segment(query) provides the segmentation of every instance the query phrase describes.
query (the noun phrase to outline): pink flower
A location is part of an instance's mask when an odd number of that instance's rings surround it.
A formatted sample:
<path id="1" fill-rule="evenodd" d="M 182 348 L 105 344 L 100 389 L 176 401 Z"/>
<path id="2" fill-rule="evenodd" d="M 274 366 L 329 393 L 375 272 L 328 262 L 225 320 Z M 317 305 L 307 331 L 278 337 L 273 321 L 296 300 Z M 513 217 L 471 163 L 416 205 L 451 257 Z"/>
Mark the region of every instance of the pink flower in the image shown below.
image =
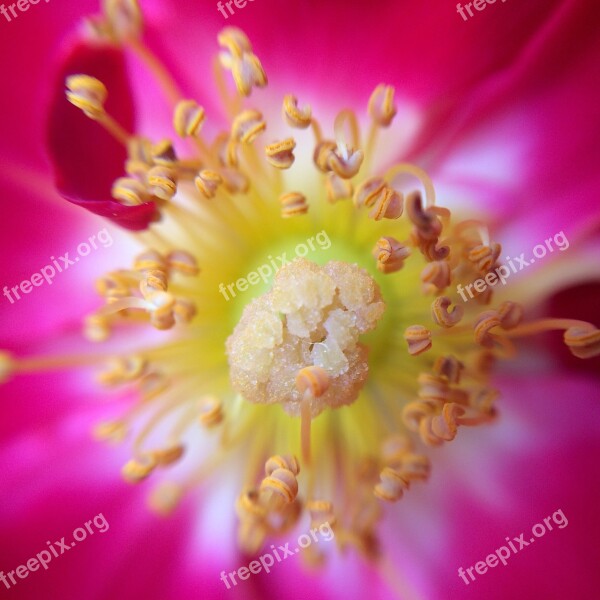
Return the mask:
<path id="1" fill-rule="evenodd" d="M 225 20 L 213 4 L 146 2 L 141 46 L 134 2 L 106 2 L 108 20 L 93 22 L 104 43 L 69 34 L 74 19 L 95 11 L 95 2 L 78 3 L 77 9 L 48 5 L 1 25 L 4 73 L 2 170 L 8 209 L 1 224 L 6 253 L 4 283 L 13 294 L 3 298 L 1 346 L 20 358 L 7 360 L 0 454 L 4 485 L 0 569 L 6 574 L 102 513 L 110 525 L 15 583 L 17 597 L 151 598 L 234 597 L 393 597 L 394 589 L 410 598 L 592 597 L 598 583 L 593 564 L 594 491 L 600 483 L 591 458 L 600 441 L 594 357 L 578 372 L 562 362 L 569 350 L 555 349 L 556 331 L 546 344 L 519 344 L 519 356 L 490 375 L 503 398 L 477 412 L 478 421 L 498 414 L 494 424 L 460 429 L 456 440 L 439 450 L 425 450 L 417 430 L 414 457 L 431 457 L 432 475 L 426 485 L 415 480 L 398 504 L 386 506 L 376 528 L 350 511 L 379 505 L 370 489 L 361 504 L 357 454 L 380 461 L 378 444 L 385 422 L 401 422 L 397 403 L 415 402 L 417 376 L 431 367 L 427 354 L 408 356 L 403 327 L 424 322 L 434 296 L 424 301 L 411 255 L 398 273 L 377 274 L 375 259 L 360 252 L 396 227 L 395 219 L 374 222 L 342 200 L 329 207 L 323 182 L 327 176 L 333 188 L 363 182 L 344 175 L 360 158 L 342 119 L 336 136 L 330 132 L 337 110 L 352 106 L 360 128 L 367 128 L 366 103 L 381 80 L 395 87 L 394 111 L 386 113 L 385 88 L 373 97 L 372 113 L 382 124 L 360 167 L 382 176 L 394 162 L 411 162 L 429 173 L 439 203 L 461 217 L 489 221 L 491 240 L 478 240 L 493 253 L 495 240 L 503 243 L 502 256 L 516 257 L 562 232 L 569 248 L 556 248 L 497 290 L 493 303 L 520 301 L 529 321 L 548 315 L 599 322 L 584 297 L 597 299 L 597 139 L 599 125 L 593 83 L 599 52 L 591 2 L 495 3 L 464 23 L 453 4 L 383 3 L 368 8 L 363 4 L 256 0 Z M 306 511 L 294 528 L 264 539 L 234 503 L 244 484 L 258 487 L 265 474 L 255 471 L 270 455 L 301 447 L 298 422 L 276 407 L 235 402 L 224 347 L 252 294 L 235 286 L 224 299 L 218 283 L 237 282 L 256 266 L 308 239 L 322 227 L 332 244 L 318 260 L 360 261 L 380 283 L 388 317 L 372 334 L 368 385 L 351 408 L 327 409 L 312 424 L 312 468 L 300 454 L 299 498 L 311 495 L 306 475 L 314 467 L 320 500 L 333 500 L 338 523 L 333 544 L 312 545 L 327 555 L 325 568 L 311 575 L 297 556 L 228 590 L 219 577 L 250 563 L 254 549 L 258 555 L 310 531 Z M 229 436 L 241 422 L 253 426 L 225 451 L 216 450 L 214 428 L 198 426 L 198 410 L 179 423 L 187 453 L 165 476 L 190 488 L 177 505 L 163 494 L 184 491 L 155 476 L 135 487 L 122 482 L 118 471 L 132 456 L 131 444 L 108 448 L 88 438 L 99 421 L 140 433 L 154 415 L 124 419 L 144 395 L 152 412 L 183 402 L 192 394 L 219 396 Z M 207 146 L 243 106 L 226 75 L 227 101 L 216 93 L 211 71 L 218 32 L 225 26 L 241 27 L 253 44 L 250 50 L 238 30 L 227 30 L 225 63 L 243 94 L 256 85 L 244 107 L 259 108 L 268 126 L 256 143 L 256 157 L 246 146 L 233 148 L 252 191 L 231 197 L 238 168 L 233 158 L 220 163 Z M 569 522 L 466 585 L 456 572 L 471 567 L 560 508 Z M 11 289 L 66 251 L 90 240 L 107 222 L 60 201 L 61 197 L 109 219 L 110 246 L 99 244 L 78 262 L 28 292 Z M 262 157 L 263 146 L 290 136 L 295 137 L 294 165 L 280 192 L 305 188 L 309 214 L 281 220 L 274 190 L 282 182 L 272 164 L 290 161 L 289 151 L 272 152 L 270 165 Z M 283 98 L 293 92 L 336 145 L 323 149 L 324 174 L 314 177 L 312 132 L 284 127 L 280 115 Z M 110 339 L 95 347 L 79 338 L 80 322 L 100 305 L 90 291 L 96 278 L 117 268 L 139 273 L 148 294 L 136 295 L 116 275 L 99 286 L 110 300 L 86 329 L 88 336 Z M 196 148 L 177 138 L 174 152 L 159 141 L 173 133 L 173 96 L 192 99 L 205 109 L 204 122 L 194 104 L 180 107 L 187 127 L 203 121 L 197 162 L 181 162 Z M 439 336 L 433 323 L 433 351 L 443 343 L 468 366 L 477 344 Z M 65 77 L 80 74 L 94 77 L 107 87 L 106 114 L 101 109 L 103 90 L 92 80 L 67 80 L 75 100 L 96 118 L 90 120 L 65 99 Z M 428 248 L 415 217 L 414 256 L 458 245 L 444 236 Z M 105 390 L 93 381 L 101 370 L 106 378 L 127 380 L 140 367 L 136 386 Z M 154 144 L 127 151 L 112 136 L 146 135 Z M 152 279 L 145 268 L 131 269 L 132 260 L 150 245 L 162 254 L 141 257 L 154 265 Z M 244 338 L 257 370 L 262 354 L 251 344 L 267 335 L 259 326 Z M 461 303 L 453 287 L 437 285 L 444 274 L 431 269 L 424 280 Z M 223 459 L 194 486 L 200 457 Z M 199 420 L 219 430 L 219 402 Z M 149 318 L 158 330 L 139 329 L 121 316 Z M 157 420 L 154 443 L 165 443 L 169 422 Z M 378 497 L 397 493 L 394 482 L 382 476 Z M 131 359 L 107 374 L 105 358 L 117 356 Z M 238 138 L 264 119 L 246 114 Z M 43 149 L 44 114 L 48 112 L 49 169 Z M 571 346 L 578 346 L 582 326 L 569 323 Z M 162 520 L 146 509 L 148 495 L 155 509 L 172 514 Z M 149 386 L 176 383 L 155 399 Z M 166 99 L 152 79 L 149 63 L 166 87 Z M 340 439 L 327 438 L 323 423 L 334 423 Z M 401 276 L 412 283 L 403 296 L 394 286 Z M 375 207 L 398 200 L 391 194 L 377 197 Z M 302 200 L 294 197 L 287 210 L 305 210 Z M 467 317 L 485 309 L 467 301 Z M 147 465 L 140 457 L 126 475 Z M 264 487 L 290 489 L 278 479 Z M 229 352 L 230 366 L 238 367 L 239 356 Z M 328 383 L 338 381 L 329 362 Z M 375 552 L 375 534 L 380 536 L 382 553 Z M 269 323 L 264 311 L 254 323 Z M 161 62 L 158 72 L 148 47 Z M 273 512 L 293 521 L 290 511 Z M 57 54 L 61 68 L 49 68 Z"/>

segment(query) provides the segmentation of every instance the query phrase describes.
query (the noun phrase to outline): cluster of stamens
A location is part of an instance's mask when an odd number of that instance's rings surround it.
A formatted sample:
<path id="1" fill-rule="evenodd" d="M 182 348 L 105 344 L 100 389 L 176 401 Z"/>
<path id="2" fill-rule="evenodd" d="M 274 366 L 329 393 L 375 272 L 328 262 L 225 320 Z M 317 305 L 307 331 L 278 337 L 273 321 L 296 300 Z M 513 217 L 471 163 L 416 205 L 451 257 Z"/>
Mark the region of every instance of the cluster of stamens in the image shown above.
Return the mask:
<path id="1" fill-rule="evenodd" d="M 180 250 L 171 252 L 165 256 L 153 250 L 149 250 L 137 256 L 132 269 L 114 271 L 100 278 L 97 283 L 97 290 L 106 299 L 106 305 L 87 318 L 85 334 L 94 341 L 102 341 L 108 337 L 112 325 L 116 320 L 128 317 L 142 309 L 148 316 L 150 324 L 158 330 L 171 329 L 177 322 L 189 323 L 197 312 L 193 302 L 184 297 L 177 297 L 168 291 L 170 281 L 176 273 L 187 276 L 194 276 L 200 273 L 195 258 L 187 252 Z"/>
<path id="2" fill-rule="evenodd" d="M 330 203 L 352 199 L 343 209 L 367 210 L 373 227 L 394 227 L 394 232 L 379 231 L 370 242 L 376 270 L 410 290 L 409 319 L 403 332 L 409 357 L 393 367 L 409 377 L 411 371 L 419 373 L 398 418 L 393 433 L 377 453 L 352 459 L 353 494 L 343 525 L 333 512 L 333 500 L 316 499 L 310 490 L 303 505 L 299 488 L 300 463 L 294 456 L 274 454 L 265 464 L 264 477 L 244 491 L 237 500 L 240 546 L 250 554 L 259 550 L 268 535 L 289 531 L 306 509 L 313 525 L 335 524 L 339 547 L 353 545 L 369 557 L 379 554 L 374 527 L 381 513 L 379 500 L 395 503 L 413 483 L 428 478 L 429 459 L 417 451 L 412 439 L 433 447 L 455 439 L 459 426 L 473 426 L 493 420 L 498 392 L 486 384 L 490 362 L 515 353 L 511 339 L 551 327 L 565 330 L 564 341 L 575 355 L 584 358 L 600 354 L 600 331 L 586 323 L 562 320 L 523 325 L 523 307 L 511 301 L 492 308 L 493 291 L 488 287 L 470 306 L 459 306 L 451 289 L 454 282 L 466 283 L 492 272 L 498 265 L 502 246 L 490 242 L 486 227 L 474 220 L 452 225 L 450 211 L 436 205 L 432 183 L 420 168 L 402 163 L 381 174 L 370 165 L 378 130 L 390 126 L 397 112 L 392 86 L 380 85 L 374 90 L 367 105 L 372 127 L 363 140 L 355 113 L 345 109 L 336 116 L 333 137 L 325 138 L 310 106 L 301 107 L 295 94 L 284 96 L 281 115 L 290 128 L 314 132 L 312 159 Z M 278 270 L 270 291 L 248 303 L 226 346 L 232 387 L 238 397 L 256 405 L 279 404 L 286 413 L 277 418 L 301 417 L 302 466 L 315 478 L 321 461 L 312 461 L 310 422 L 326 411 L 353 404 L 363 394 L 369 371 L 368 349 L 358 338 L 375 329 L 386 307 L 378 283 L 359 266 L 333 260 L 322 267 L 301 258 Z M 220 33 L 220 65 L 232 75 L 237 97 L 228 97 L 226 82 L 218 79 L 232 125 L 209 142 L 202 136 L 206 113 L 195 100 L 181 97 L 174 84 L 167 91 L 173 106 L 173 128 L 179 142 L 196 148 L 193 158 L 180 158 L 174 140 L 153 141 L 127 132 L 104 110 L 108 92 L 102 82 L 83 74 L 67 78 L 67 99 L 127 146 L 127 162 L 112 189 L 114 200 L 126 206 L 154 203 L 159 215 L 167 214 L 180 224 L 194 223 L 195 213 L 178 202 L 181 195 L 196 191 L 193 201 L 218 210 L 220 202 L 233 210 L 232 195 L 275 191 L 272 206 L 285 220 L 307 214 L 309 207 L 307 194 L 282 186 L 283 172 L 296 167 L 296 142 L 293 135 L 258 146 L 258 139 L 268 128 L 261 111 L 241 105 L 254 88 L 267 85 L 267 76 L 246 35 L 231 26 Z M 144 406 L 158 405 L 157 413 L 135 441 L 133 458 L 122 469 L 126 480 L 139 483 L 156 470 L 179 461 L 184 455 L 183 433 L 191 416 L 205 434 L 223 425 L 222 444 L 226 444 L 230 414 L 219 397 L 206 392 L 190 401 L 190 389 L 173 394 L 173 382 L 157 362 L 142 353 L 111 359 L 98 380 L 106 386 L 134 385 Z M 86 321 L 86 334 L 93 341 L 105 341 L 119 319 L 142 320 L 159 330 L 171 329 L 176 323 L 189 324 L 197 314 L 192 291 L 173 280 L 180 275 L 195 276 L 199 271 L 195 255 L 182 249 L 161 253 L 150 249 L 136 257 L 132 269 L 111 272 L 100 279 L 96 287 L 107 303 Z M 108 0 L 102 17 L 91 22 L 97 35 L 130 46 L 142 59 L 149 57 L 140 40 L 141 14 L 136 0 Z M 148 450 L 141 448 L 162 415 L 189 404 L 164 445 Z M 165 481 L 152 494 L 151 505 L 160 512 L 169 512 L 181 497 L 182 487 Z M 100 438 L 119 441 L 127 436 L 138 407 L 126 418 L 100 424 L 95 431 Z M 472 338 L 473 355 L 462 361 L 445 349 L 455 337 Z M 0 354 L 0 380 L 14 369 L 11 359 Z M 416 178 L 424 192 L 398 184 L 398 178 Z M 333 457 L 346 440 L 327 439 Z M 377 438 L 389 432 L 388 423 L 377 423 Z M 422 306 L 421 323 L 413 323 L 414 307 Z M 377 402 L 365 392 L 365 398 L 377 413 Z"/>

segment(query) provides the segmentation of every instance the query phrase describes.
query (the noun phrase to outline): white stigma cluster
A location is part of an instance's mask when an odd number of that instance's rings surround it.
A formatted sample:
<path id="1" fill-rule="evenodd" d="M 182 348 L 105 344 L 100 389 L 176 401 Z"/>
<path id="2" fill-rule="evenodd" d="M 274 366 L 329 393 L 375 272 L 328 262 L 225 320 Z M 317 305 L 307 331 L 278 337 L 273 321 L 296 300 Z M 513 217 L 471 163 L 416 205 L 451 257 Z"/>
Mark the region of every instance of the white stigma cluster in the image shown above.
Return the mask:
<path id="1" fill-rule="evenodd" d="M 296 376 L 301 369 L 314 365 L 324 369 L 331 380 L 329 387 L 321 397 L 310 397 L 310 411 L 313 418 L 329 407 L 337 407 L 350 404 L 356 400 L 368 376 L 367 348 L 358 342 L 359 336 L 375 328 L 385 309 L 379 287 L 367 272 L 358 266 L 333 260 L 322 267 L 304 259 L 298 259 L 277 271 L 272 290 L 246 306 L 240 321 L 227 342 L 227 351 L 233 388 L 251 403 L 280 403 L 288 414 L 298 417 L 303 396 L 296 388 Z"/>

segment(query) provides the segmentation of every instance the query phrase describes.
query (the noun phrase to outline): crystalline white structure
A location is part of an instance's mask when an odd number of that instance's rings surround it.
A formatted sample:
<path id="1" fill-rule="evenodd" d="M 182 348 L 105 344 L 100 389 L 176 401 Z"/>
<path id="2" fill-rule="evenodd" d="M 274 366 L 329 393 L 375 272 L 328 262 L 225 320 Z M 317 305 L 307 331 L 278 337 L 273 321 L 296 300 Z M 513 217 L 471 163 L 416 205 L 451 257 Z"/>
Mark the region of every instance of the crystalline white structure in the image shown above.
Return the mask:
<path id="1" fill-rule="evenodd" d="M 249 303 L 245 308 L 240 321 L 227 341 L 227 351 L 232 385 L 246 400 L 256 403 L 281 403 L 286 412 L 299 417 L 302 397 L 295 384 L 296 376 L 302 368 L 314 365 L 323 368 L 330 377 L 330 386 L 323 396 L 310 399 L 311 417 L 315 417 L 326 408 L 350 404 L 356 400 L 368 376 L 367 348 L 358 342 L 359 336 L 375 328 L 385 309 L 378 285 L 364 269 L 344 262 L 332 261 L 321 267 L 305 259 L 298 259 L 278 270 L 271 291 Z"/>

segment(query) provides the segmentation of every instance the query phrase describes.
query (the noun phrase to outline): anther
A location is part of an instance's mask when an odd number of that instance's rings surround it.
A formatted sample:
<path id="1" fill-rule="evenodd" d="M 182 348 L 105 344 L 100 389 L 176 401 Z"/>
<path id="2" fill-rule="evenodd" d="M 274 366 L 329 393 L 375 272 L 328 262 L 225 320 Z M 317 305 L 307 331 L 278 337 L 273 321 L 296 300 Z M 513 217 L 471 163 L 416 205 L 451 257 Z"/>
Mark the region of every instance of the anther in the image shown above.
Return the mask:
<path id="1" fill-rule="evenodd" d="M 142 26 L 143 22 L 142 13 L 139 6 L 138 0 L 106 0 L 104 3 L 104 13 L 110 26 L 110 32 L 120 40 L 124 40 L 137 37 L 141 34 Z"/>
<path id="2" fill-rule="evenodd" d="M 121 298 L 126 297 L 131 294 L 130 280 L 125 273 L 117 272 L 113 272 L 103 276 L 96 281 L 96 289 L 100 295 L 106 298 Z"/>
<path id="3" fill-rule="evenodd" d="M 325 500 L 311 500 L 306 503 L 306 508 L 311 516 L 311 527 L 318 527 L 327 522 L 332 527 L 336 521 L 332 502 Z"/>
<path id="4" fill-rule="evenodd" d="M 152 146 L 151 152 L 153 161 L 157 165 L 169 167 L 175 166 L 177 161 L 177 157 L 171 141 L 167 139 L 164 139 Z"/>
<path id="5" fill-rule="evenodd" d="M 328 140 L 320 141 L 315 148 L 313 156 L 313 160 L 318 169 L 324 173 L 331 171 L 331 168 L 329 164 L 329 160 L 330 156 L 337 147 L 335 142 Z"/>
<path id="6" fill-rule="evenodd" d="M 152 165 L 152 143 L 147 137 L 137 136 L 131 136 L 127 144 L 127 148 L 129 160 L 143 163 L 149 166 Z"/>
<path id="7" fill-rule="evenodd" d="M 417 228 L 421 237 L 425 240 L 436 240 L 442 229 L 441 223 L 435 214 L 429 209 L 425 210 L 423 209 L 421 193 L 418 191 L 413 191 L 408 194 L 405 201 L 407 213 L 411 222 L 413 222 Z"/>
<path id="8" fill-rule="evenodd" d="M 132 356 L 114 358 L 110 362 L 110 367 L 105 371 L 99 374 L 98 379 L 99 382 L 106 385 L 114 385 L 136 380 L 143 375 L 147 367 L 147 361 L 141 355 L 130 355 Z"/>
<path id="9" fill-rule="evenodd" d="M 441 414 L 434 416 L 424 418 L 420 423 L 419 432 L 423 441 L 429 445 L 439 445 L 446 441 L 452 441 L 456 436 L 458 428 L 457 416 L 464 412 L 464 408 L 454 403 L 446 403 L 442 408 Z"/>
<path id="10" fill-rule="evenodd" d="M 509 330 L 518 326 L 522 322 L 524 311 L 522 305 L 509 301 L 504 301 L 497 309 L 497 314 L 501 324 L 502 329 Z"/>
<path id="11" fill-rule="evenodd" d="M 366 180 L 357 187 L 354 197 L 354 203 L 357 208 L 366 207 L 371 207 L 377 200 L 380 196 L 384 194 L 387 186 L 383 178 L 378 177 L 374 177 Z"/>
<path id="12" fill-rule="evenodd" d="M 180 250 L 174 250 L 167 255 L 166 260 L 169 268 L 174 271 L 190 276 L 196 276 L 200 271 L 195 258 L 193 255 L 186 251 Z"/>
<path id="13" fill-rule="evenodd" d="M 86 75 L 77 74 L 67 77 L 66 84 L 68 90 L 66 94 L 68 100 L 92 119 L 96 119 L 104 114 L 104 104 L 108 95 L 107 89 L 103 83 L 96 78 Z"/>
<path id="14" fill-rule="evenodd" d="M 241 519 L 244 520 L 249 518 L 255 520 L 263 520 L 267 515 L 267 508 L 260 503 L 260 498 L 259 494 L 256 490 L 250 489 L 241 493 L 236 500 L 236 512 Z"/>
<path id="15" fill-rule="evenodd" d="M 173 295 L 167 292 L 158 291 L 148 295 L 147 302 L 152 305 L 149 310 L 159 317 L 165 317 L 171 314 L 175 303 L 175 299 Z"/>
<path id="16" fill-rule="evenodd" d="M 148 171 L 147 175 L 148 179 L 148 183 L 151 187 L 151 193 L 155 196 L 163 200 L 167 201 L 171 200 L 177 191 L 177 184 L 175 174 L 170 168 L 162 166 L 155 166 Z"/>
<path id="17" fill-rule="evenodd" d="M 274 167 L 281 169 L 287 169 L 291 167 L 295 159 L 293 151 L 294 151 L 296 144 L 293 138 L 288 138 L 284 140 L 267 145 L 265 149 L 267 160 Z"/>
<path id="18" fill-rule="evenodd" d="M 300 465 L 295 456 L 291 455 L 279 456 L 281 455 L 273 455 L 265 462 L 265 472 L 266 476 L 270 476 L 276 469 L 287 469 L 297 476 L 300 471 Z"/>
<path id="19" fill-rule="evenodd" d="M 152 311 L 150 314 L 149 322 L 151 326 L 160 331 L 165 331 L 170 329 L 174 327 L 176 323 L 175 319 L 175 315 L 174 311 L 168 312 L 170 313 L 160 315 Z"/>
<path id="20" fill-rule="evenodd" d="M 140 283 L 139 288 L 142 295 L 146 299 L 155 292 L 162 291 L 167 291 L 168 287 L 168 282 L 166 273 L 161 270 L 149 270 L 145 272 L 145 277 Z"/>
<path id="21" fill-rule="evenodd" d="M 222 402 L 215 396 L 210 395 L 204 397 L 200 400 L 199 407 L 200 413 L 198 417 L 201 425 L 207 428 L 211 428 L 221 423 L 223 419 L 223 411 Z"/>
<path id="22" fill-rule="evenodd" d="M 573 355 L 579 358 L 584 359 L 590 358 L 600 354 L 600 330 L 590 324 L 589 325 L 573 326 L 566 330 L 563 337 L 565 343 Z"/>
<path id="23" fill-rule="evenodd" d="M 403 407 L 402 412 L 402 420 L 408 429 L 414 432 L 418 432 L 422 420 L 427 417 L 431 416 L 435 412 L 435 408 L 432 403 L 426 403 L 420 400 L 410 402 Z"/>
<path id="24" fill-rule="evenodd" d="M 486 273 L 494 266 L 502 250 L 501 244 L 494 243 L 489 246 L 485 245 L 478 245 L 471 249 L 468 254 L 468 258 L 474 265 L 479 272 Z"/>
<path id="25" fill-rule="evenodd" d="M 201 129 L 205 119 L 205 110 L 201 107 L 193 100 L 181 100 L 176 106 L 174 111 L 173 124 L 175 130 L 178 135 L 183 138 L 188 137 L 194 137 L 198 135 Z"/>
<path id="26" fill-rule="evenodd" d="M 407 328 L 404 334 L 404 337 L 408 344 L 408 353 L 414 356 L 418 355 L 430 349 L 432 345 L 431 332 L 423 326 L 419 325 L 414 325 Z"/>
<path id="27" fill-rule="evenodd" d="M 377 269 L 381 272 L 387 274 L 395 272 L 401 269 L 404 265 L 405 260 L 410 256 L 410 250 L 395 239 L 391 237 L 382 237 L 377 242 L 372 254 L 377 259 Z"/>
<path id="28" fill-rule="evenodd" d="M 411 440 L 405 436 L 396 434 L 385 439 L 381 447 L 381 456 L 386 465 L 395 466 L 399 465 L 405 455 L 411 451 L 413 447 Z"/>
<path id="29" fill-rule="evenodd" d="M 373 121 L 382 127 L 388 127 L 392 121 L 397 112 L 396 106 L 394 104 L 394 87 L 382 84 L 380 84 L 374 90 L 369 100 L 368 107 L 368 112 Z"/>
<path id="30" fill-rule="evenodd" d="M 449 263 L 446 261 L 434 261 L 427 264 L 421 273 L 421 279 L 423 283 L 423 289 L 424 293 L 433 293 L 442 291 L 450 285 L 451 281 L 451 271 Z"/>
<path id="31" fill-rule="evenodd" d="M 457 305 L 450 311 L 448 310 L 452 301 L 447 296 L 441 296 L 434 300 L 431 307 L 432 318 L 436 324 L 447 329 L 456 325 L 461 320 L 464 314 L 464 310 L 461 306 Z"/>
<path id="32" fill-rule="evenodd" d="M 353 186 L 350 181 L 341 178 L 333 172 L 327 173 L 325 184 L 326 188 L 328 201 L 334 203 L 339 200 L 351 199 L 353 195 Z"/>
<path id="33" fill-rule="evenodd" d="M 328 167 L 338 175 L 344 179 L 349 179 L 355 176 L 359 171 L 364 158 L 364 154 L 361 150 L 347 149 L 344 147 L 343 152 L 338 146 L 337 148 L 328 154 Z"/>
<path id="34" fill-rule="evenodd" d="M 167 516 L 171 514 L 179 504 L 184 492 L 182 486 L 174 482 L 168 481 L 162 481 L 152 490 L 148 498 L 148 505 L 154 512 L 162 516 Z"/>
<path id="35" fill-rule="evenodd" d="M 152 145 L 149 139 L 139 136 L 130 136 L 127 143 L 128 158 L 125 164 L 125 170 L 131 176 L 141 181 L 145 181 L 146 174 L 153 165 L 152 152 Z"/>
<path id="36" fill-rule="evenodd" d="M 223 183 L 223 177 L 215 171 L 206 169 L 201 171 L 194 180 L 195 185 L 198 190 L 205 198 L 210 199 L 214 198 L 220 185 Z"/>
<path id="37" fill-rule="evenodd" d="M 166 448 L 150 450 L 147 454 L 155 460 L 158 466 L 168 466 L 180 460 L 184 453 L 185 447 L 181 444 L 176 444 Z"/>
<path id="38" fill-rule="evenodd" d="M 475 322 L 474 333 L 474 338 L 476 343 L 485 347 L 492 347 L 494 344 L 494 334 L 490 334 L 490 330 L 501 325 L 501 322 L 496 311 L 487 311 L 480 314 Z"/>
<path id="39" fill-rule="evenodd" d="M 401 195 L 393 189 L 386 187 L 383 192 L 384 193 L 379 194 L 369 215 L 373 219 L 378 221 L 384 218 L 393 220 L 397 219 L 402 215 L 403 209 L 403 199 Z"/>
<path id="40" fill-rule="evenodd" d="M 261 492 L 271 492 L 278 495 L 287 503 L 293 502 L 298 492 L 298 483 L 293 472 L 285 468 L 280 468 L 274 470 L 270 475 L 262 480 L 260 487 Z"/>
<path id="41" fill-rule="evenodd" d="M 246 52 L 252 52 L 252 46 L 248 38 L 243 31 L 235 27 L 226 27 L 218 34 L 217 39 L 219 44 L 228 50 L 233 57 L 240 58 Z"/>
<path id="42" fill-rule="evenodd" d="M 447 378 L 449 383 L 454 384 L 459 384 L 461 373 L 465 365 L 453 356 L 449 355 L 450 356 L 441 356 L 436 359 L 433 369 L 436 374 Z"/>
<path id="43" fill-rule="evenodd" d="M 448 379 L 428 373 L 420 373 L 417 379 L 419 386 L 419 390 L 418 395 L 421 401 L 434 407 L 438 407 L 449 399 L 450 392 Z"/>
<path id="44" fill-rule="evenodd" d="M 426 456 L 417 454 L 407 454 L 402 459 L 401 463 L 397 468 L 401 477 L 408 482 L 417 481 L 425 481 L 429 477 L 431 469 L 430 461 Z"/>
<path id="45" fill-rule="evenodd" d="M 167 266 L 166 260 L 164 258 L 160 253 L 155 250 L 150 249 L 141 253 L 135 257 L 133 267 L 135 271 L 158 270 L 166 270 Z"/>
<path id="46" fill-rule="evenodd" d="M 292 127 L 301 129 L 305 129 L 309 127 L 312 121 L 312 113 L 311 108 L 307 106 L 301 109 L 298 106 L 298 101 L 296 97 L 290 94 L 289 94 L 284 97 L 282 111 L 283 116 L 286 122 Z"/>
<path id="47" fill-rule="evenodd" d="M 244 96 L 249 96 L 254 86 L 261 88 L 266 86 L 268 81 L 266 74 L 258 57 L 251 53 L 247 53 L 239 60 L 234 61 L 232 68 L 232 74 L 238 90 Z"/>
<path id="48" fill-rule="evenodd" d="M 438 261 L 442 261 L 448 257 L 451 249 L 447 246 L 442 246 L 438 247 L 438 243 L 437 238 L 430 240 L 422 239 L 419 230 L 417 230 L 417 244 L 423 255 L 429 262 Z"/>
<path id="49" fill-rule="evenodd" d="M 472 392 L 469 403 L 472 407 L 481 413 L 494 415 L 494 403 L 500 395 L 499 391 L 493 388 L 485 387 Z"/>
<path id="50" fill-rule="evenodd" d="M 281 216 L 284 218 L 289 218 L 294 216 L 306 214 L 308 211 L 308 206 L 306 198 L 304 195 L 298 192 L 292 192 L 282 195 L 279 199 L 281 206 Z"/>
<path id="51" fill-rule="evenodd" d="M 111 193 L 113 198 L 128 206 L 138 205 L 150 200 L 150 195 L 145 185 L 140 181 L 131 177 L 122 177 L 115 180 L 113 184 Z"/>
<path id="52" fill-rule="evenodd" d="M 380 483 L 375 486 L 374 491 L 375 496 L 382 500 L 390 502 L 395 502 L 402 498 L 404 492 L 409 488 L 409 483 L 395 470 L 389 467 L 385 467 L 380 474 Z"/>
<path id="53" fill-rule="evenodd" d="M 196 316 L 197 312 L 197 308 L 195 304 L 191 301 L 187 299 L 177 298 L 173 309 L 174 315 L 178 317 L 182 322 L 189 323 Z"/>
<path id="54" fill-rule="evenodd" d="M 130 483 L 138 483 L 147 478 L 154 470 L 158 465 L 156 459 L 151 455 L 146 455 L 137 459 L 132 459 L 125 464 L 122 469 L 122 474 L 125 480 Z"/>
<path id="55" fill-rule="evenodd" d="M 258 110 L 248 109 L 236 116 L 232 124 L 232 138 L 242 143 L 249 144 L 253 142 L 259 134 L 265 131 L 266 125 L 262 114 Z"/>

